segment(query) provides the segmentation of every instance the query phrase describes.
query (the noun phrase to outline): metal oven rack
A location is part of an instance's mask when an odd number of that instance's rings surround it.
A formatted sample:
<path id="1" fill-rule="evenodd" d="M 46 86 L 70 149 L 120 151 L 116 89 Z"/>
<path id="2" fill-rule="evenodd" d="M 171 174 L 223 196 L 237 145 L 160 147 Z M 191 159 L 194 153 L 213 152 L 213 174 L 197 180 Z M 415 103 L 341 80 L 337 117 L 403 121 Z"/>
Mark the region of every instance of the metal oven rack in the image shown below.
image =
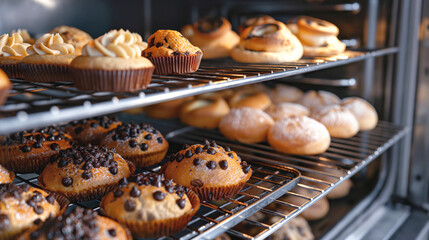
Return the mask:
<path id="1" fill-rule="evenodd" d="M 200 68 L 196 73 L 164 76 L 154 76 L 152 81 L 146 90 L 134 93 L 87 92 L 77 90 L 71 83 L 28 83 L 23 80 L 12 80 L 14 87 L 5 105 L 0 106 L 0 135 L 27 129 L 39 127 L 116 112 L 135 107 L 149 105 L 160 102 L 208 92 L 230 88 L 275 79 L 297 75 L 313 71 L 334 67 L 377 57 L 393 54 L 399 52 L 397 47 L 363 51 L 348 51 L 336 56 L 320 58 L 302 59 L 293 63 L 275 64 L 243 64 L 235 62 L 230 59 L 225 59 L 218 61 L 203 61 Z"/>

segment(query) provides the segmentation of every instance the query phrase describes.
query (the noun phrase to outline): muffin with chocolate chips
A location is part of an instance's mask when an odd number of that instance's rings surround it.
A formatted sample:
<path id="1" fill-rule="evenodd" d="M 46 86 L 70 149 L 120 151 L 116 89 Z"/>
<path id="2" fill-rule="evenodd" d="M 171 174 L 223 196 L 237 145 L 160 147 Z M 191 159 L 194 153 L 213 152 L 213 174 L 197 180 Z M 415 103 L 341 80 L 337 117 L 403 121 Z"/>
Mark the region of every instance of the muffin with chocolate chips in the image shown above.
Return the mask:
<path id="1" fill-rule="evenodd" d="M 127 226 L 133 233 L 135 237 L 148 238 L 157 237 L 174 234 L 184 228 L 199 208 L 199 200 L 197 196 L 193 191 L 175 183 L 171 180 L 166 180 L 163 175 L 153 173 L 141 174 L 135 175 L 128 179 L 123 179 L 115 190 L 107 194 L 102 200 L 100 204 L 100 209 L 103 214 Z"/>
<path id="2" fill-rule="evenodd" d="M 230 198 L 240 191 L 252 174 L 251 166 L 244 161 L 242 161 L 238 155 L 228 147 L 222 147 L 217 145 L 214 141 L 210 142 L 206 140 L 204 144 L 185 145 L 182 150 L 175 154 L 171 155 L 170 160 L 163 168 L 166 179 L 172 179 L 179 184 L 192 189 L 196 192 L 202 201 L 209 201 Z"/>
<path id="3" fill-rule="evenodd" d="M 139 124 L 133 123 L 128 123 L 119 126 L 115 129 L 109 132 L 108 134 L 102 142 L 105 145 L 109 148 L 114 148 L 116 152 L 126 159 L 134 163 L 138 167 L 142 167 L 149 166 L 162 161 L 168 149 L 169 145 L 161 133 L 148 124 L 143 123 Z"/>
<path id="4" fill-rule="evenodd" d="M 15 176 L 13 172 L 7 169 L 1 165 L 0 166 L 0 184 L 10 183 L 14 180 Z"/>
<path id="5" fill-rule="evenodd" d="M 78 121 L 74 121 L 70 123 L 66 126 L 66 131 L 72 136 L 74 140 L 82 144 L 93 144 L 97 145 L 102 141 L 109 131 L 113 129 L 122 124 L 122 122 L 117 119 L 117 117 L 100 116 L 89 119 L 86 119 Z"/>
<path id="6" fill-rule="evenodd" d="M 0 137 L 0 164 L 13 171 L 21 173 L 40 172 L 49 162 L 50 157 L 57 153 L 60 150 L 70 148 L 70 144 L 71 136 L 63 132 L 61 129 L 53 127 L 49 127 L 37 130 L 19 132 L 5 137 Z"/>
<path id="7" fill-rule="evenodd" d="M 142 55 L 152 61 L 155 66 L 154 74 L 180 74 L 194 72 L 198 70 L 201 60 L 203 54 L 200 48 L 194 46 L 179 32 L 172 30 L 158 30 L 148 38 L 148 46 L 142 53 Z"/>
<path id="8" fill-rule="evenodd" d="M 37 228 L 29 230 L 22 234 L 17 240 L 39 240 L 56 239 L 79 240 L 109 239 L 114 240 L 132 240 L 132 237 L 128 230 L 116 222 L 108 218 L 100 216 L 94 211 L 77 207 L 70 212 L 61 216 L 49 219 Z"/>
<path id="9" fill-rule="evenodd" d="M 50 216 L 58 216 L 66 207 L 62 208 L 53 195 L 51 195 L 40 189 L 33 188 L 26 184 L 19 185 L 19 186 L 12 184 L 0 185 L 0 239 L 6 240 L 10 239 L 14 239 L 25 230 L 34 226 L 34 225 L 44 221 Z"/>
<path id="10" fill-rule="evenodd" d="M 115 188 L 117 184 L 122 178 L 131 176 L 134 171 L 134 166 L 129 162 L 125 160 L 119 155 L 110 150 L 104 146 L 100 147 L 88 145 L 89 146 L 74 146 L 68 149 L 59 151 L 60 153 L 52 157 L 50 162 L 39 176 L 39 182 L 42 187 L 50 191 L 62 194 L 67 197 L 70 201 L 74 202 L 87 201 L 100 198 Z"/>

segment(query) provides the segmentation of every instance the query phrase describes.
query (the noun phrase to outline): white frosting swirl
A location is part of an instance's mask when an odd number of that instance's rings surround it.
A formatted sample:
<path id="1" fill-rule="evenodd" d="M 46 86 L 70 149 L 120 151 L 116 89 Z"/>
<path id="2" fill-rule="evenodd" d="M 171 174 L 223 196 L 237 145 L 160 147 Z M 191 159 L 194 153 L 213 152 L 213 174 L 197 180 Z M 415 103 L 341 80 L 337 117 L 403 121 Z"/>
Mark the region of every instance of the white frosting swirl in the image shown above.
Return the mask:
<path id="1" fill-rule="evenodd" d="M 0 56 L 26 56 L 28 55 L 26 49 L 31 46 L 30 44 L 26 43 L 23 42 L 23 39 L 21 35 L 17 33 L 14 33 L 10 36 L 9 34 L 5 34 L 1 36 L 0 37 Z"/>
<path id="2" fill-rule="evenodd" d="M 34 42 L 36 43 L 27 49 L 28 54 L 35 55 L 33 54 L 44 55 L 54 55 L 69 54 L 73 54 L 75 50 L 74 46 L 72 44 L 64 43 L 64 41 L 61 36 L 57 33 L 55 34 L 50 34 L 48 32 Z"/>

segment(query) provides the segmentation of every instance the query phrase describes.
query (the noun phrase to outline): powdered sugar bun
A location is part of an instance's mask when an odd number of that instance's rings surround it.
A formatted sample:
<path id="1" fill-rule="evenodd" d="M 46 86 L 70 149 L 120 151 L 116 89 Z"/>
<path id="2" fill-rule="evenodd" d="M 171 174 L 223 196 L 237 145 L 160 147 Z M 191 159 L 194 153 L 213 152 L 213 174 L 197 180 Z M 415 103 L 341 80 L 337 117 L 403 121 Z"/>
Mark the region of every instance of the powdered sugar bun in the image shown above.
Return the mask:
<path id="1" fill-rule="evenodd" d="M 313 119 L 306 116 L 298 116 L 284 119 L 277 121 L 268 133 L 268 142 L 273 148 L 280 152 L 299 155 L 313 155 L 322 153 L 326 151 L 330 144 L 330 136 L 328 131 L 325 126 Z"/>
<path id="2" fill-rule="evenodd" d="M 326 126 L 331 136 L 337 138 L 349 138 L 354 136 L 359 130 L 359 124 L 357 120 L 350 110 L 344 108 L 339 105 L 331 105 L 322 108 L 312 114 L 311 116 Z"/>
<path id="3" fill-rule="evenodd" d="M 296 116 L 307 116 L 311 113 L 310 112 L 306 107 L 296 103 L 291 103 L 283 102 L 285 103 L 280 103 L 273 105 L 272 105 L 265 111 L 275 120 L 273 121 L 277 121 L 282 119 L 291 117 Z"/>
<path id="4" fill-rule="evenodd" d="M 340 98 L 334 94 L 330 92 L 321 90 L 318 91 L 312 90 L 306 92 L 302 98 L 298 101 L 298 103 L 305 106 L 311 110 L 312 111 L 316 111 L 318 108 L 329 105 L 338 104 L 341 102 Z"/>
<path id="5" fill-rule="evenodd" d="M 296 102 L 300 99 L 301 99 L 304 94 L 301 90 L 295 87 L 290 86 L 283 84 L 276 84 L 274 89 L 270 91 L 270 96 L 272 100 L 274 103 L 289 102 Z"/>
<path id="6" fill-rule="evenodd" d="M 233 109 L 226 115 L 221 119 L 219 126 L 220 132 L 226 137 L 232 140 L 237 140 L 244 143 L 252 143 L 261 142 L 266 140 L 267 133 L 269 129 L 274 123 L 273 119 L 267 114 L 261 110 L 247 107 L 244 107 Z"/>
<path id="7" fill-rule="evenodd" d="M 378 116 L 376 111 L 374 107 L 369 103 L 363 99 L 362 98 L 354 97 L 349 97 L 347 98 L 346 98 L 341 101 L 341 105 L 342 107 L 351 111 L 358 121 L 360 130 L 370 130 L 374 128 L 377 124 L 378 122 Z"/>

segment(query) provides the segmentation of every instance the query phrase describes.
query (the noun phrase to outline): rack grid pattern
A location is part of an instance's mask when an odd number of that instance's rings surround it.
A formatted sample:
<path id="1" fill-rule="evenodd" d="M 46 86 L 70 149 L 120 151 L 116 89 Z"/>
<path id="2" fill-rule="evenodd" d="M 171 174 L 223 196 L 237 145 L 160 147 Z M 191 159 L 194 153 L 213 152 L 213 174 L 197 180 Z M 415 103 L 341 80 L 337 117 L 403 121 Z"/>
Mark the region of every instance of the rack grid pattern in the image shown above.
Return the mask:
<path id="1" fill-rule="evenodd" d="M 399 50 L 395 47 L 369 51 L 350 51 L 331 57 L 303 59 L 293 63 L 273 64 L 244 64 L 235 62 L 230 59 L 203 61 L 198 72 L 187 74 L 162 76 L 154 75 L 151 83 L 147 89 L 134 93 L 86 92 L 75 89 L 72 83 L 63 82 L 43 83 L 31 83 L 18 79 L 13 79 L 13 88 L 5 105 L 0 106 L 0 134 L 6 134 L 22 130 L 91 117 L 120 111 L 135 107 L 148 105 L 193 95 L 225 89 L 269 80 L 292 76 L 360 61 L 371 58 L 395 53 Z"/>

